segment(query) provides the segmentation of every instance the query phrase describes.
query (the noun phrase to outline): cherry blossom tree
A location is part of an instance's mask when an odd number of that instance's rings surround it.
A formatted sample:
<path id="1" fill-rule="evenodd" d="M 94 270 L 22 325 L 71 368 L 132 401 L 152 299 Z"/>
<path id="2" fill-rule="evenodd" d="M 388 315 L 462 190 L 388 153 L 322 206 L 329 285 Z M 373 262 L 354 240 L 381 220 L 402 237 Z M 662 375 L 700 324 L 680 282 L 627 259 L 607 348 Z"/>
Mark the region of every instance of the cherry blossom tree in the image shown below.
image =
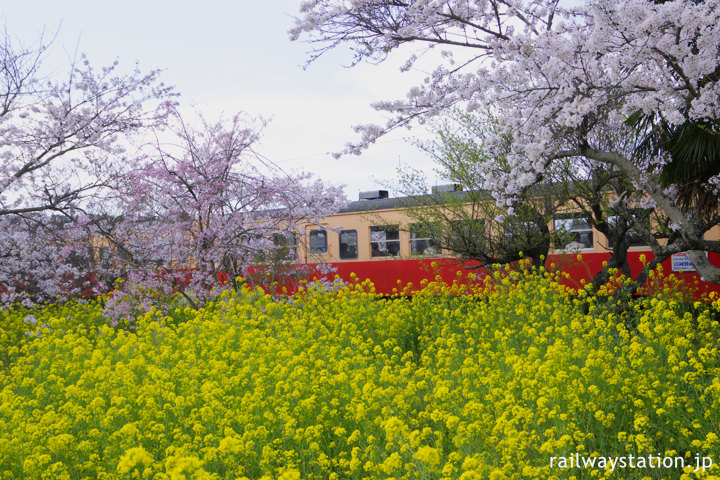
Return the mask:
<path id="1" fill-rule="evenodd" d="M 169 102 L 173 96 L 172 90 L 159 82 L 158 71 L 142 72 L 136 67 L 129 75 L 118 72 L 118 63 L 96 71 L 84 55 L 70 66 L 67 76 L 60 80 L 42 78 L 41 62 L 48 45 L 42 43 L 34 48 L 15 47 L 7 34 L 0 46 L 0 190 L 0 216 L 45 211 L 63 212 L 77 207 L 86 199 L 91 197 L 122 173 L 121 167 L 127 163 L 126 148 L 131 137 L 165 121 Z"/>
<path id="2" fill-rule="evenodd" d="M 95 292 L 98 285 L 96 281 L 102 270 L 102 252 L 99 248 L 94 248 L 87 231 L 78 228 L 75 222 L 61 215 L 49 215 L 41 213 L 27 213 L 0 217 L 0 229 L 2 240 L 0 248 L 0 307 L 21 304 L 28 306 L 35 304 L 51 302 L 60 302 Z"/>
<path id="3" fill-rule="evenodd" d="M 210 123 L 200 119 L 197 126 L 188 126 L 175 109 L 174 92 L 159 81 L 158 71 L 121 73 L 117 64 L 96 71 L 84 57 L 71 64 L 66 78 L 45 78 L 41 72 L 42 59 L 50 45 L 41 41 L 33 48 L 17 47 L 7 34 L 0 46 L 0 290 L 0 300 L 4 305 L 52 302 L 117 289 L 107 306 L 116 319 L 152 306 L 153 298 L 181 293 L 190 304 L 197 305 L 224 288 L 233 288 L 236 276 L 249 276 L 254 265 L 266 275 L 276 266 L 292 264 L 296 226 L 301 222 L 317 222 L 321 216 L 335 210 L 344 197 L 340 188 L 328 187 L 304 174 L 290 176 L 252 151 L 264 124 L 238 114 L 227 122 Z M 114 281 L 120 276 L 124 281 L 118 286 Z"/>
<path id="4" fill-rule="evenodd" d="M 566 5 L 556 0 L 483 1 L 449 0 L 305 0 L 290 36 L 295 39 L 303 35 L 315 46 L 310 60 L 339 45 L 351 47 L 356 60 L 383 61 L 394 51 L 407 56 L 406 69 L 423 57 L 420 50 L 441 51 L 437 64 L 424 83 L 410 89 L 406 99 L 376 103 L 374 107 L 393 114 L 387 124 L 357 127 L 363 137 L 345 151 L 356 153 L 388 131 L 437 114 L 454 105 L 492 112 L 499 124 L 495 137 L 486 139 L 489 153 L 504 147 L 508 137 L 514 139 L 507 160 L 510 166 L 507 172 L 484 172 L 484 186 L 492 191 L 499 204 L 510 206 L 556 162 L 568 158 L 585 158 L 621 171 L 669 220 L 677 235 L 663 245 L 640 223 L 633 225 L 639 233 L 647 233 L 651 247 L 658 257 L 686 250 L 700 273 L 709 281 L 720 282 L 720 270 L 709 263 L 704 251 L 720 252 L 720 242 L 704 240 L 704 233 L 720 222 L 717 207 L 698 212 L 683 201 L 678 185 L 667 186 L 662 174 L 672 159 L 671 148 L 641 149 L 642 139 L 658 122 L 631 125 L 627 120 L 639 115 L 661 120 L 671 127 L 697 125 L 714 136 L 720 133 L 720 0 L 679 0 L 657 3 L 640 0 L 594 0 Z M 705 179 L 702 186 L 717 197 L 720 177 L 716 173 Z M 604 143 L 609 131 L 623 138 L 617 147 Z M 633 207 L 621 198 L 618 207 Z"/>
<path id="5" fill-rule="evenodd" d="M 334 212 L 345 202 L 341 187 L 329 187 L 305 174 L 290 176 L 252 150 L 265 124 L 242 114 L 212 123 L 201 118 L 189 126 L 176 110 L 172 116 L 172 137 L 157 141 L 141 160 L 142 167 L 126 176 L 107 215 L 101 216 L 94 226 L 116 253 L 126 276 L 125 286 L 113 293 L 113 316 L 124 316 L 139 305 L 129 305 L 127 301 L 136 301 L 138 289 L 162 296 L 180 293 L 191 306 L 197 306 L 227 288 L 237 288 L 236 276 L 248 277 L 257 266 L 263 275 L 269 274 L 271 268 L 296 264 L 294 245 L 303 239 L 297 235 L 301 224 L 318 223 L 323 216 Z M 112 210 L 122 212 L 122 216 L 111 216 Z M 127 299 L 126 288 L 135 289 Z"/>
<path id="6" fill-rule="evenodd" d="M 554 176 L 534 186 L 517 207 L 514 215 L 507 216 L 507 206 L 498 206 L 482 185 L 483 179 L 477 172 L 491 169 L 502 170 L 507 168 L 503 155 L 490 157 L 485 152 L 484 141 L 494 128 L 494 119 L 454 109 L 447 114 L 428 122 L 435 132 L 431 140 L 413 142 L 435 162 L 436 172 L 452 191 L 444 191 L 428 187 L 426 176 L 407 164 L 398 168 L 394 188 L 407 198 L 403 203 L 412 224 L 411 233 L 431 239 L 434 247 L 477 262 L 473 268 L 511 263 L 529 257 L 535 265 L 543 265 L 553 244 L 568 243 L 567 233 L 552 232 L 548 226 L 552 219 L 570 199 L 568 182 Z"/>
<path id="7" fill-rule="evenodd" d="M 64 76 L 48 76 L 43 69 L 43 59 L 53 43 L 42 38 L 33 46 L 27 47 L 14 42 L 6 31 L 0 40 L 0 302 L 36 302 L 69 298 L 88 288 L 85 284 L 90 271 L 97 272 L 99 267 L 92 258 L 97 251 L 89 240 L 88 231 L 80 228 L 96 203 L 101 203 L 110 186 L 122 177 L 130 163 L 128 150 L 133 138 L 163 124 L 175 95 L 172 89 L 161 83 L 158 70 L 142 72 L 137 66 L 129 72 L 122 72 L 118 63 L 97 70 L 83 55 L 72 62 Z"/>
<path id="8" fill-rule="evenodd" d="M 452 109 L 449 115 L 444 115 L 428 122 L 437 132 L 433 140 L 414 142 L 436 162 L 436 173 L 452 184 L 463 187 L 463 191 L 433 192 L 429 196 L 425 176 L 408 165 L 398 168 L 396 189 L 409 196 L 406 206 L 413 225 L 411 231 L 426 230 L 420 237 L 431 237 L 433 243 L 464 258 L 476 260 L 479 266 L 514 262 L 522 258 L 532 258 L 534 265 L 547 260 L 551 248 L 570 252 L 586 247 L 571 233 L 561 227 L 576 221 L 590 225 L 605 236 L 611 257 L 591 281 L 595 290 L 606 284 L 613 271 L 619 271 L 628 279 L 619 295 L 634 294 L 646 281 L 650 268 L 668 257 L 659 256 L 633 278 L 628 259 L 629 248 L 634 245 L 643 245 L 659 238 L 672 239 L 677 234 L 669 230 L 666 218 L 653 208 L 643 207 L 643 197 L 621 171 L 583 157 L 554 162 L 543 174 L 543 180 L 526 189 L 522 198 L 515 205 L 515 214 L 507 215 L 507 206 L 498 206 L 481 186 L 483 179 L 478 173 L 494 169 L 507 169 L 503 156 L 489 156 L 485 154 L 484 139 L 495 129 L 493 119 Z M 636 231 L 635 223 L 641 224 L 650 235 L 650 241 Z M 615 201 L 620 197 L 636 207 L 629 209 Z M 480 224 L 482 228 L 470 229 L 457 226 Z M 618 139 L 606 139 L 617 147 Z M 547 226 L 553 223 L 553 231 Z"/>

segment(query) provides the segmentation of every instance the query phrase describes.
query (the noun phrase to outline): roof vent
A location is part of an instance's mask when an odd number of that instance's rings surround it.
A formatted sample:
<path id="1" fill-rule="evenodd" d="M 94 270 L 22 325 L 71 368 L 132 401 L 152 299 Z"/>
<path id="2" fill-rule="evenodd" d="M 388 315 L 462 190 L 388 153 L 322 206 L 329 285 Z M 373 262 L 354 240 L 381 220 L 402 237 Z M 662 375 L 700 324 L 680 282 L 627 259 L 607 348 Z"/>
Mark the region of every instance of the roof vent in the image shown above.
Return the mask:
<path id="1" fill-rule="evenodd" d="M 387 190 L 376 190 L 370 191 L 360 192 L 359 196 L 359 200 L 374 200 L 381 199 L 390 197 Z"/>
<path id="2" fill-rule="evenodd" d="M 432 186 L 431 190 L 433 194 L 440 193 L 446 193 L 459 191 L 463 191 L 463 186 L 459 184 L 445 184 L 443 185 L 438 185 Z"/>

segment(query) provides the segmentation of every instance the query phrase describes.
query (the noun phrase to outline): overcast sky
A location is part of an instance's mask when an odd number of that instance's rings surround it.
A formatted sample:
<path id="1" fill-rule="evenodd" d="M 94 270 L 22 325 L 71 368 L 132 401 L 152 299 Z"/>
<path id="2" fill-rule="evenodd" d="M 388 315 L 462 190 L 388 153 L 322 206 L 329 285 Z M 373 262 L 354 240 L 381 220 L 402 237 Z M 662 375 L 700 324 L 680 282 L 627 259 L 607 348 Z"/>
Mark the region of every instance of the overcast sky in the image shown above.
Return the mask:
<path id="1" fill-rule="evenodd" d="M 113 2 L 97 0 L 71 1 L 7 1 L 0 5 L 0 14 L 10 35 L 28 44 L 36 40 L 44 29 L 47 35 L 58 35 L 47 64 L 60 70 L 77 51 L 87 53 L 95 66 L 105 65 L 115 60 L 129 67 L 137 61 L 143 70 L 162 68 L 164 82 L 177 88 L 182 106 L 196 106 L 209 119 L 215 119 L 222 112 L 231 115 L 240 110 L 271 120 L 256 150 L 287 171 L 309 171 L 334 184 L 345 184 L 349 199 L 357 199 L 357 191 L 381 188 L 375 180 L 392 181 L 400 162 L 426 170 L 432 183 L 435 178 L 428 157 L 403 139 L 413 136 L 428 138 L 427 132 L 419 130 L 395 132 L 359 157 L 349 156 L 336 160 L 328 154 L 341 150 L 346 142 L 357 138 L 351 126 L 382 121 L 384 117 L 370 107 L 371 102 L 402 97 L 408 89 L 422 78 L 421 72 L 400 73 L 397 67 L 403 60 L 377 66 L 364 64 L 346 69 L 352 57 L 347 51 L 333 52 L 303 69 L 310 45 L 289 41 L 287 33 L 301 0 L 227 0 L 182 1 L 128 0 Z"/>

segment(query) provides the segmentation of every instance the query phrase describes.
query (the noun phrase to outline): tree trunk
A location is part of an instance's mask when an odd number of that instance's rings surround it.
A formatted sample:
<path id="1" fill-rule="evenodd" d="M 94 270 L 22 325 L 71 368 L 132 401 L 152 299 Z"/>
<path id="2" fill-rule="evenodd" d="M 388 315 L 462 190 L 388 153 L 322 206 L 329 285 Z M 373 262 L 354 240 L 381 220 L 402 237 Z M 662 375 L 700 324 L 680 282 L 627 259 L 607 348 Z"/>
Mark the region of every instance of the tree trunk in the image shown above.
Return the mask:
<path id="1" fill-rule="evenodd" d="M 709 262 L 706 252 L 699 250 L 689 250 L 688 253 L 691 260 L 700 275 L 702 276 L 703 280 L 711 283 L 720 284 L 720 270 Z"/>

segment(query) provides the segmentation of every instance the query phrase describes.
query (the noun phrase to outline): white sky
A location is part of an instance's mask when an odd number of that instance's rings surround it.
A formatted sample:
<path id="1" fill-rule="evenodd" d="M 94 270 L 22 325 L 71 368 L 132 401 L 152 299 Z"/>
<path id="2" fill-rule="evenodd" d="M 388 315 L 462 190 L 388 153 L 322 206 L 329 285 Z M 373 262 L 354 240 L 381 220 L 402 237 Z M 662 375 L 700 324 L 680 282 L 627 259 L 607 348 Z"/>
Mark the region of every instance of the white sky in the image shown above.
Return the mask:
<path id="1" fill-rule="evenodd" d="M 142 70 L 163 69 L 162 81 L 177 88 L 182 106 L 195 106 L 211 121 L 223 112 L 229 116 L 241 110 L 271 120 L 256 150 L 288 172 L 308 171 L 334 184 L 345 184 L 348 197 L 353 201 L 360 190 L 380 189 L 378 181 L 391 183 L 400 161 L 426 171 L 432 184 L 435 180 L 431 162 L 425 154 L 405 141 L 410 136 L 429 137 L 427 132 L 419 129 L 399 131 L 380 141 L 360 157 L 346 156 L 336 160 L 328 153 L 342 150 L 345 143 L 358 138 L 351 125 L 383 122 L 384 116 L 369 107 L 372 101 L 400 98 L 425 75 L 416 72 L 401 74 L 398 69 L 400 57 L 393 64 L 371 65 L 363 64 L 346 69 L 352 58 L 348 51 L 332 52 L 303 70 L 310 44 L 289 41 L 287 33 L 301 0 L 211 0 L 137 1 L 69 0 L 19 1 L 5 0 L 0 7 L 0 14 L 10 35 L 28 44 L 36 40 L 44 28 L 47 36 L 59 32 L 47 63 L 60 70 L 73 56 L 75 51 L 87 53 L 93 65 L 99 68 L 117 59 L 121 66 L 131 67 L 137 60 Z"/>

